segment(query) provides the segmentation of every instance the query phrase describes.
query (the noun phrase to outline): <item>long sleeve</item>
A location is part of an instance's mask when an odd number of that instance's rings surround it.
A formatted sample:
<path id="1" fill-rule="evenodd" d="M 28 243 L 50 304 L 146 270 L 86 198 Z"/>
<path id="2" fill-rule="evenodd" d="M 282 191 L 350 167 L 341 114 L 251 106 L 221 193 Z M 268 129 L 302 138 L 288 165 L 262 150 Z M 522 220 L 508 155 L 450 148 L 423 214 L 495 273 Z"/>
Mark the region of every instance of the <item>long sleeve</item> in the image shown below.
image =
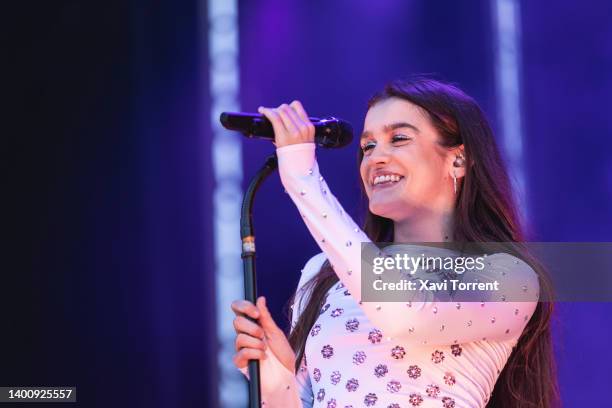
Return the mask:
<path id="1" fill-rule="evenodd" d="M 262 400 L 266 407 L 299 408 L 312 408 L 313 395 L 307 368 L 303 365 L 295 375 L 282 364 L 268 348 L 266 350 L 266 359 L 260 361 L 261 396 Z M 248 367 L 239 370 L 249 379 Z"/>
<path id="2" fill-rule="evenodd" d="M 260 374 L 262 390 L 262 400 L 267 407 L 312 408 L 314 398 L 308 369 L 304 361 L 295 375 L 283 365 L 267 347 L 266 352 L 266 359 L 260 362 Z M 293 329 L 306 305 L 307 293 L 304 289 L 304 284 L 317 273 L 325 259 L 324 254 L 318 254 L 310 259 L 302 270 L 294 303 L 292 307 L 293 311 L 292 316 L 291 329 Z M 248 367 L 240 370 L 248 379 Z"/>
<path id="3" fill-rule="evenodd" d="M 420 343 L 432 345 L 460 343 L 479 340 L 510 340 L 519 336 L 535 310 L 539 288 L 538 277 L 531 267 L 521 260 L 505 253 L 494 254 L 487 257 L 487 269 L 463 278 L 484 282 L 498 279 L 512 292 L 529 291 L 534 300 L 523 302 L 505 301 L 503 294 L 492 292 L 479 292 L 480 301 L 454 302 L 449 299 L 432 297 L 408 302 L 362 302 L 361 271 L 361 242 L 372 242 L 344 210 L 329 189 L 320 173 L 316 159 L 314 143 L 302 143 L 277 148 L 280 176 L 285 189 L 297 207 L 309 231 L 329 260 L 340 280 L 359 304 L 365 315 L 388 338 L 400 338 L 407 343 Z M 421 253 L 415 248 L 414 256 L 418 257 Z"/>
<path id="4" fill-rule="evenodd" d="M 307 393 L 303 388 L 309 385 L 306 377 L 307 374 L 300 370 L 296 376 L 282 364 L 267 347 L 266 352 L 266 359 L 260 361 L 261 397 L 262 401 L 266 407 L 310 408 L 313 401 L 308 402 Z M 249 380 L 248 369 L 245 367 L 241 371 Z"/>

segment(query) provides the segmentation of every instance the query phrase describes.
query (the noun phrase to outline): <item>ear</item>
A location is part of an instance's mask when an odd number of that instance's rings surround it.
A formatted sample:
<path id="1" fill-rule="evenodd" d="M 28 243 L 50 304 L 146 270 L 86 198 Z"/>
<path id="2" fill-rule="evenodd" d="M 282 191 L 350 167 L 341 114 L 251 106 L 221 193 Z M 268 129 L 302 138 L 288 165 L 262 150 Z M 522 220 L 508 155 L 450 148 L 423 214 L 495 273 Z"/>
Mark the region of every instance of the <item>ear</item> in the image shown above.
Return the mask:
<path id="1" fill-rule="evenodd" d="M 464 177 L 466 172 L 467 159 L 465 155 L 464 148 L 463 144 L 450 150 L 447 159 L 447 167 L 449 172 L 449 176 L 452 178 L 454 173 L 455 177 L 459 179 Z M 459 167 L 455 165 L 459 163 Z"/>

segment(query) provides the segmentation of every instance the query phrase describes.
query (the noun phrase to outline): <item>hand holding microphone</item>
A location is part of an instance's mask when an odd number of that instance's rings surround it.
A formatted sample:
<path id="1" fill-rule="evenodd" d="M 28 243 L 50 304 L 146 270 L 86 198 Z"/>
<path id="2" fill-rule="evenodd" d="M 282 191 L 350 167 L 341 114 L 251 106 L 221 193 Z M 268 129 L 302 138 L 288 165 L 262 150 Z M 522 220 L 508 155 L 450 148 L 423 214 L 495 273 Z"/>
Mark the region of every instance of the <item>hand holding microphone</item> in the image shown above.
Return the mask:
<path id="1" fill-rule="evenodd" d="M 304 109 L 299 101 L 295 101 L 288 105 L 283 104 L 276 108 L 258 108 L 259 114 L 223 112 L 220 117 L 221 124 L 227 129 L 239 131 L 249 137 L 255 137 L 273 141 L 277 147 L 296 143 L 313 142 L 323 148 L 337 148 L 346 146 L 352 141 L 353 131 L 351 124 L 335 117 L 322 119 L 308 117 Z"/>
<path id="2" fill-rule="evenodd" d="M 258 108 L 258 112 L 264 115 L 272 124 L 274 131 L 275 139 L 275 143 L 276 148 L 294 144 L 314 142 L 315 128 L 299 101 L 293 101 L 290 105 L 282 104 L 276 109 L 262 107 Z"/>

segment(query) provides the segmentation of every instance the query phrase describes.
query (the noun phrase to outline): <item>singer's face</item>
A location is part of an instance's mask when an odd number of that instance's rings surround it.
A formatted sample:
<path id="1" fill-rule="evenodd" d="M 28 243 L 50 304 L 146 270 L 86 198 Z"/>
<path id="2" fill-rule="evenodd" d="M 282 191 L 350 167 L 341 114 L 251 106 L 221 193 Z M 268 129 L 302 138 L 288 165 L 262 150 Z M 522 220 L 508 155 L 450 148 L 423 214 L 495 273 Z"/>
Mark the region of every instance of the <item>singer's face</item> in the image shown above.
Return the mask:
<path id="1" fill-rule="evenodd" d="M 419 107 L 403 99 L 391 98 L 378 103 L 367 112 L 360 144 L 364 154 L 360 169 L 361 175 L 369 201 L 369 208 L 372 213 L 398 222 L 417 216 L 451 212 L 454 204 L 453 184 L 448 165 L 450 157 L 450 151 L 438 143 L 439 137 L 426 112 Z"/>

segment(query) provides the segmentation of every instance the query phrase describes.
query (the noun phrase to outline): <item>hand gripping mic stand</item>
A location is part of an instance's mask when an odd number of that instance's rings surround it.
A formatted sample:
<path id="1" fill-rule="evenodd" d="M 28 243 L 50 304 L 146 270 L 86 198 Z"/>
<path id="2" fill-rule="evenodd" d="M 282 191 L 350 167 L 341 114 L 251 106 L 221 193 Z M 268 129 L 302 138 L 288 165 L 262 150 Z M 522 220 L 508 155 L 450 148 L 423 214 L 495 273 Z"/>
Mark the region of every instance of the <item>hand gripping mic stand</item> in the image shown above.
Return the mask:
<path id="1" fill-rule="evenodd" d="M 240 222 L 242 246 L 242 252 L 241 256 L 243 260 L 244 274 L 245 299 L 255 304 L 257 297 L 256 281 L 255 248 L 255 240 L 254 231 L 252 223 L 252 208 L 255 195 L 261 184 L 270 174 L 276 170 L 278 166 L 276 153 L 267 158 L 265 164 L 256 174 L 251 181 L 244 196 L 241 209 L 241 218 Z M 249 408 L 261 408 L 260 375 L 260 365 L 258 360 L 249 360 L 248 364 L 249 380 Z M 246 318 L 255 321 L 249 317 Z"/>

